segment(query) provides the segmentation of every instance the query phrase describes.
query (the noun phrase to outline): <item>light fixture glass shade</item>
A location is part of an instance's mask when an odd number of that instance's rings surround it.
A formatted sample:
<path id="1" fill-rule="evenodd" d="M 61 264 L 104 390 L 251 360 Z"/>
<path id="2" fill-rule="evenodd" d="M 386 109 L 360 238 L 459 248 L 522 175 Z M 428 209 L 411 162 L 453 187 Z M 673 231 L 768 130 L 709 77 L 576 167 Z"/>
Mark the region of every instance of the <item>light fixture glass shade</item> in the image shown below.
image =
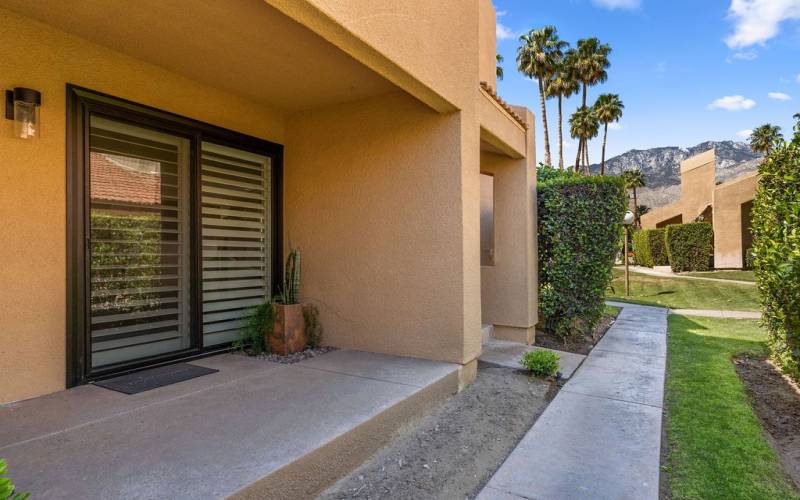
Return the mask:
<path id="1" fill-rule="evenodd" d="M 31 139 L 39 137 L 40 121 L 40 108 L 39 104 L 14 99 L 14 132 L 16 137 L 23 139 Z"/>
<path id="2" fill-rule="evenodd" d="M 633 212 L 631 211 L 626 211 L 626 212 L 623 219 L 623 224 L 628 225 L 629 225 L 633 224 L 635 217 Z"/>

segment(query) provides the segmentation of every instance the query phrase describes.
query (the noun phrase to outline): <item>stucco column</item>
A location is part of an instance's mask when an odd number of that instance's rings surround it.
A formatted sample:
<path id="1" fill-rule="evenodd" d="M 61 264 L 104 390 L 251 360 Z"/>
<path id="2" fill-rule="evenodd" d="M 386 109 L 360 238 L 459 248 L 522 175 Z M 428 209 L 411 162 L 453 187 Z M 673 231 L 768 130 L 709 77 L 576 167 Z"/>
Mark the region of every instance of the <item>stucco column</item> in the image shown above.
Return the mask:
<path id="1" fill-rule="evenodd" d="M 494 175 L 494 266 L 482 266 L 482 304 L 483 322 L 493 324 L 495 338 L 531 343 L 534 339 L 537 310 L 536 270 L 535 191 L 535 172 L 525 159 L 514 159 L 490 153 L 482 153 L 481 171 Z"/>
<path id="2" fill-rule="evenodd" d="M 493 335 L 497 338 L 533 344 L 538 313 L 538 294 L 537 283 L 538 267 L 536 216 L 536 190 L 535 145 L 533 135 L 533 115 L 525 108 L 516 108 L 517 112 L 531 125 L 526 132 L 526 158 L 519 158 L 483 151 L 481 155 L 481 172 L 494 175 L 494 261 L 492 266 L 482 266 L 481 278 L 482 322 L 493 325 Z"/>

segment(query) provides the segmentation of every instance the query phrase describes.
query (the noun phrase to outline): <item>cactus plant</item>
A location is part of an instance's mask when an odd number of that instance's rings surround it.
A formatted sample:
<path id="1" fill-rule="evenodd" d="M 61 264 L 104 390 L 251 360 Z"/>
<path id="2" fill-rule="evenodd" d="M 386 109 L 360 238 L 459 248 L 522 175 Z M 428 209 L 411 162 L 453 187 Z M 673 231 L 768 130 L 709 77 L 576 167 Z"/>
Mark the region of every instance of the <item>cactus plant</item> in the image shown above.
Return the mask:
<path id="1" fill-rule="evenodd" d="M 301 258 L 299 250 L 293 248 L 289 254 L 286 261 L 283 284 L 280 296 L 280 302 L 287 305 L 298 303 L 299 295 L 301 268 Z"/>

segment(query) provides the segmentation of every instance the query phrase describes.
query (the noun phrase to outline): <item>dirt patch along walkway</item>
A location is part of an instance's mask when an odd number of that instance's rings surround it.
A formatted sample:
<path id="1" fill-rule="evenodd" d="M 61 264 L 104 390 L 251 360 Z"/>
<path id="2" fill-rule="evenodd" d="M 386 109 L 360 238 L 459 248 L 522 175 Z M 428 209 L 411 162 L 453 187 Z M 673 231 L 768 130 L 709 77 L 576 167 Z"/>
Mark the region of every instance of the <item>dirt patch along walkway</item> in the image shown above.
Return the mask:
<path id="1" fill-rule="evenodd" d="M 587 355 L 613 324 L 617 318 L 610 315 L 603 315 L 601 319 L 595 327 L 591 331 L 584 334 L 578 334 L 564 339 L 559 337 L 554 334 L 537 330 L 534 344 L 541 347 L 569 352 L 578 354 Z"/>
<path id="2" fill-rule="evenodd" d="M 523 372 L 506 368 L 492 367 L 481 363 L 475 382 L 421 419 L 411 423 L 384 449 L 320 495 L 321 499 L 379 498 L 406 499 L 455 499 L 475 496 L 542 412 L 557 388 L 554 383 L 530 377 Z"/>
<path id="3" fill-rule="evenodd" d="M 770 437 L 771 442 L 778 453 L 785 470 L 793 480 L 796 486 L 800 489 L 800 393 L 794 384 L 788 381 L 777 368 L 765 359 L 745 356 L 734 359 L 734 365 L 737 373 L 744 383 L 748 396 L 755 411 Z"/>

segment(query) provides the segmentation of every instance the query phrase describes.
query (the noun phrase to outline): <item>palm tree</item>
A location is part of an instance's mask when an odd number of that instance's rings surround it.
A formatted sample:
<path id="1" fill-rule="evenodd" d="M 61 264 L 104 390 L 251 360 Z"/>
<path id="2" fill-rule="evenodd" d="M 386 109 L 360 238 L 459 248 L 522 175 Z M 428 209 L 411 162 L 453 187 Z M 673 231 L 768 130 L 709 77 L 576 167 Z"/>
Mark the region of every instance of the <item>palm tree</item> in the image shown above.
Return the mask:
<path id="1" fill-rule="evenodd" d="M 626 188 L 632 190 L 634 211 L 634 219 L 637 226 L 640 226 L 640 217 L 637 196 L 637 188 L 641 188 L 646 186 L 644 172 L 639 168 L 629 170 L 625 170 L 620 174 L 625 184 Z"/>
<path id="2" fill-rule="evenodd" d="M 581 160 L 583 152 L 584 164 L 584 171 L 588 174 L 588 140 L 597 136 L 599 129 L 599 123 L 592 108 L 582 107 L 576 110 L 569 119 L 570 129 L 570 136 L 575 139 L 578 139 L 578 151 L 574 168 L 576 172 L 580 171 Z"/>
<path id="3" fill-rule="evenodd" d="M 754 129 L 750 137 L 750 146 L 753 151 L 767 154 L 768 155 L 775 146 L 779 142 L 783 139 L 779 126 L 772 125 L 767 123 Z"/>
<path id="4" fill-rule="evenodd" d="M 566 57 L 562 57 L 557 66 L 556 71 L 552 78 L 547 82 L 546 93 L 548 97 L 557 97 L 558 103 L 558 126 L 559 148 L 559 168 L 563 170 L 564 166 L 563 155 L 563 137 L 562 124 L 563 120 L 562 111 L 562 99 L 571 97 L 579 91 L 579 83 L 574 77 L 574 72 L 570 66 L 570 62 Z"/>
<path id="5" fill-rule="evenodd" d="M 502 80 L 504 75 L 503 66 L 502 68 L 501 64 L 504 60 L 503 56 L 499 54 L 496 54 L 496 75 L 498 80 Z"/>
<path id="6" fill-rule="evenodd" d="M 605 171 L 605 152 L 606 148 L 608 124 L 619 120 L 623 113 L 624 105 L 617 94 L 601 94 L 597 99 L 594 105 L 596 115 L 599 121 L 604 124 L 604 133 L 603 137 L 600 175 L 604 175 Z"/>
<path id="7" fill-rule="evenodd" d="M 577 79 L 582 83 L 582 106 L 585 107 L 587 98 L 587 87 L 598 83 L 605 82 L 607 78 L 607 74 L 606 69 L 611 65 L 608 57 L 611 52 L 610 46 L 606 44 L 601 44 L 598 39 L 593 37 L 593 38 L 578 40 L 576 50 L 570 52 L 568 55 L 575 70 Z"/>
<path id="8" fill-rule="evenodd" d="M 545 163 L 551 166 L 551 160 L 545 101 L 545 82 L 550 79 L 555 71 L 557 61 L 563 57 L 563 51 L 567 44 L 558 38 L 557 31 L 554 26 L 549 25 L 539 29 L 534 29 L 520 37 L 520 46 L 517 51 L 518 70 L 530 78 L 536 78 L 538 81 L 545 147 Z"/>

